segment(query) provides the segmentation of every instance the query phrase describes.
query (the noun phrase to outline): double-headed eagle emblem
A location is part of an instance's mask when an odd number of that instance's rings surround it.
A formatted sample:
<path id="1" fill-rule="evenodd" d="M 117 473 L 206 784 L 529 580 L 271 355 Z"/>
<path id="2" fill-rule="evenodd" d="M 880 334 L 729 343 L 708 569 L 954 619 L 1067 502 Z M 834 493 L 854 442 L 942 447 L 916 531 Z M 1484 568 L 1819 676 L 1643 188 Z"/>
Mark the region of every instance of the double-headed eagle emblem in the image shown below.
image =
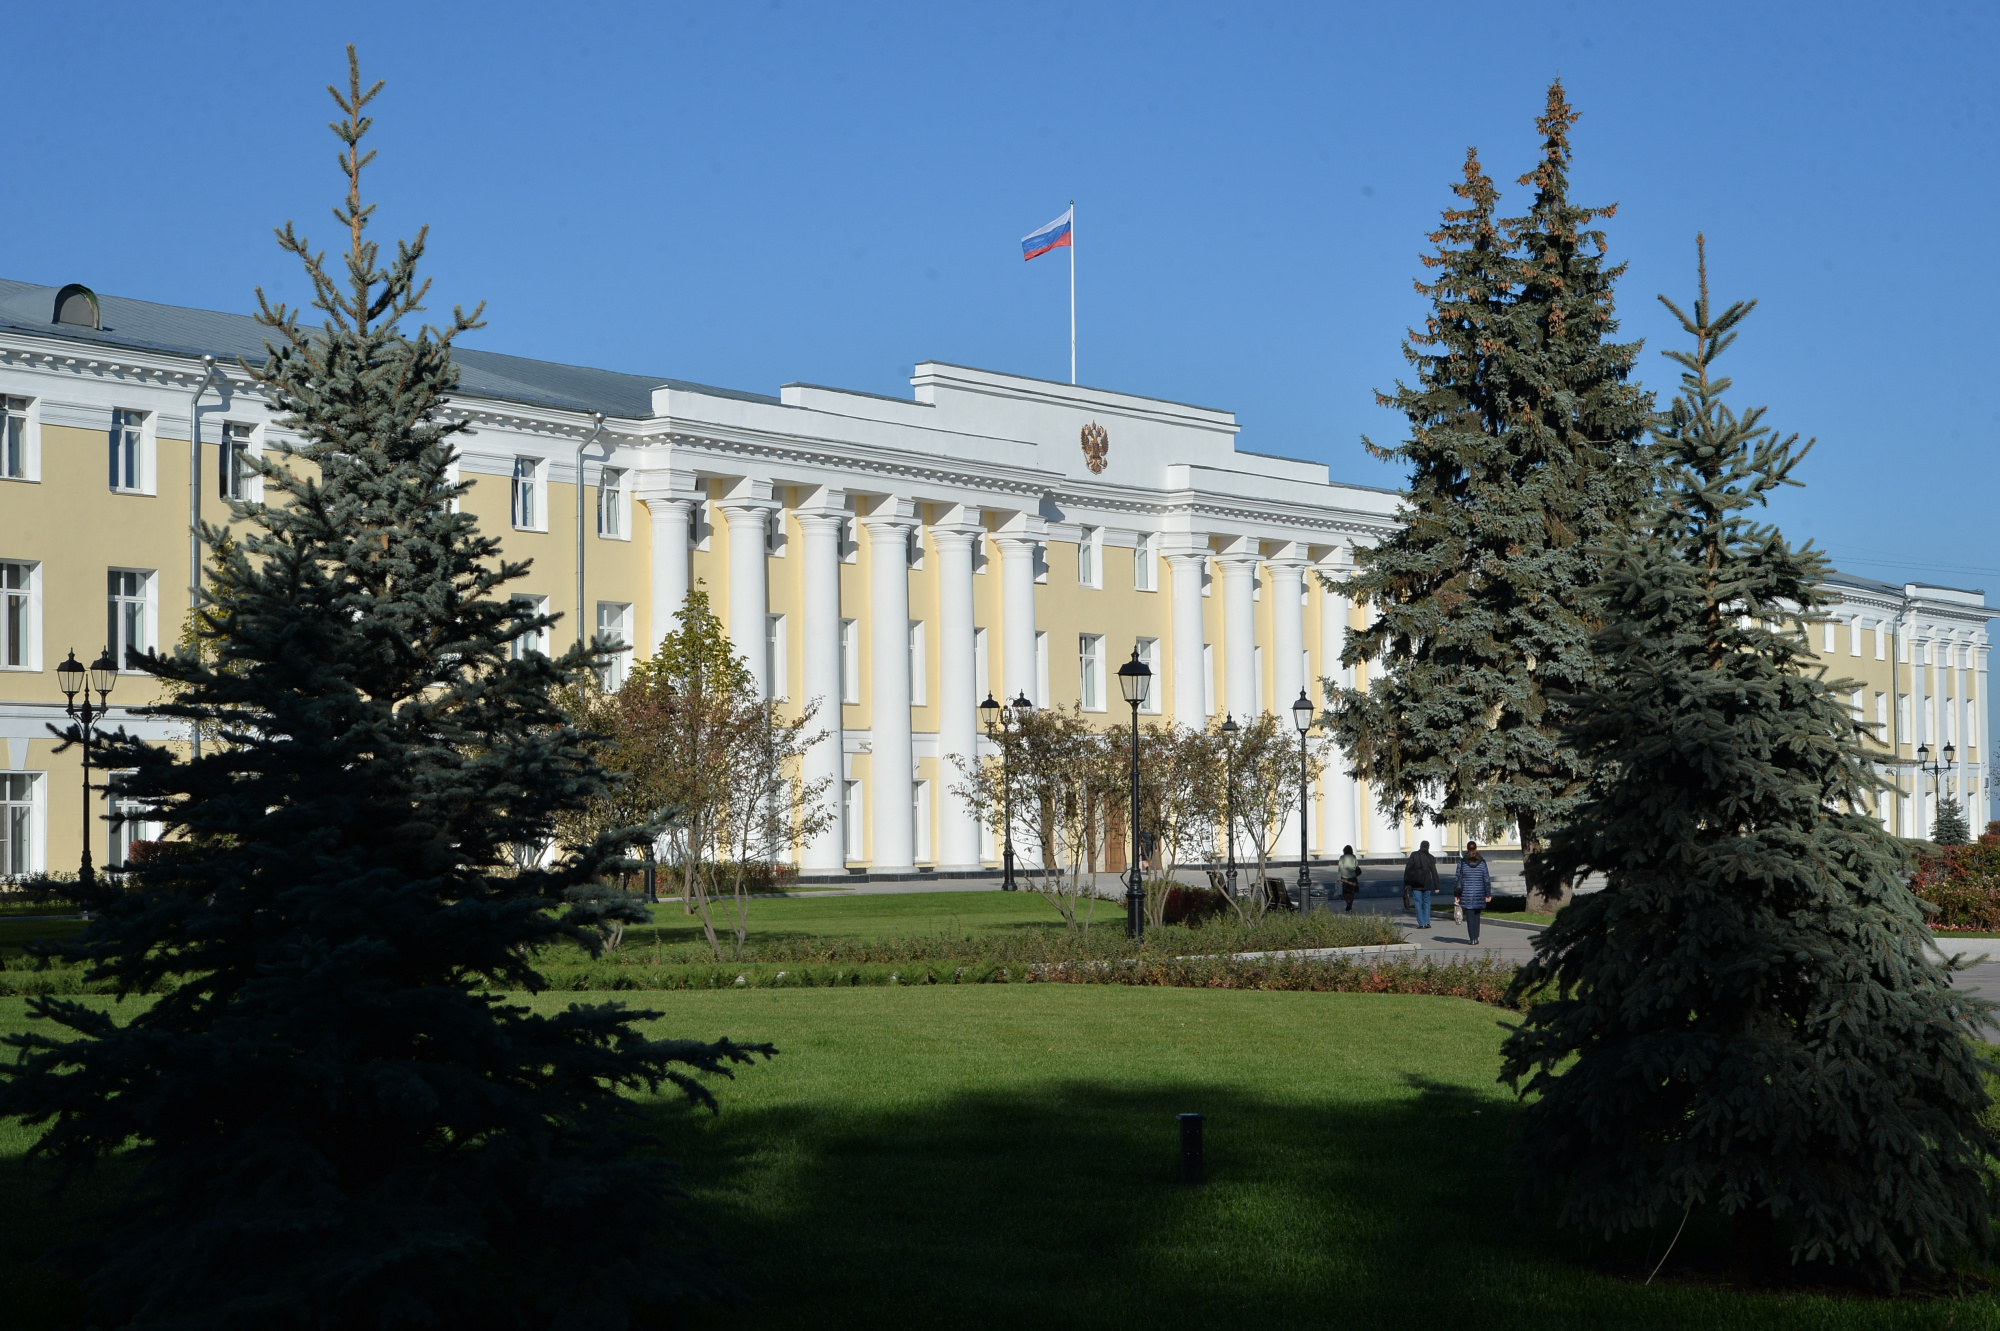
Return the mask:
<path id="1" fill-rule="evenodd" d="M 1105 469 L 1108 450 L 1108 433 L 1102 425 L 1092 422 L 1081 428 L 1081 445 L 1089 470 L 1094 474 L 1101 474 Z"/>

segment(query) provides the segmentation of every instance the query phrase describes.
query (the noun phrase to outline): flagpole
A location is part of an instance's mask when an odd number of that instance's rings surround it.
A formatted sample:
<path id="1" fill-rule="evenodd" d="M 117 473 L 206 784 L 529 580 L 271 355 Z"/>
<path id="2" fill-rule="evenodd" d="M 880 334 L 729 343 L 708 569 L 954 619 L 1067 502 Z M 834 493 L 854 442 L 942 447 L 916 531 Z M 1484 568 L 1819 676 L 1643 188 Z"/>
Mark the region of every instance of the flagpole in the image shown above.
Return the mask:
<path id="1" fill-rule="evenodd" d="M 1071 382 L 1074 387 L 1077 383 L 1076 364 L 1075 274 L 1075 265 L 1076 243 L 1074 219 L 1074 199 L 1071 203 L 1070 234 L 1071 267 L 1070 280 L 1070 322 Z"/>

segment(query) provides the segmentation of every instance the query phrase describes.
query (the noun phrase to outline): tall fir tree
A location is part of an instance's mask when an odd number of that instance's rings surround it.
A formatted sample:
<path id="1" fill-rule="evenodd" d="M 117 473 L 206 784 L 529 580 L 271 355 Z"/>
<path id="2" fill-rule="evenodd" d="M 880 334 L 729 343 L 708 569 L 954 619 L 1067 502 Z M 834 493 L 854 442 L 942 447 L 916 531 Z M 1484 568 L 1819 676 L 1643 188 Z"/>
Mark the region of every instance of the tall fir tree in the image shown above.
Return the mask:
<path id="1" fill-rule="evenodd" d="M 671 1087 L 712 1106 L 695 1073 L 719 1074 L 763 1047 L 653 1039 L 617 1004 L 537 1014 L 503 995 L 539 989 L 535 950 L 565 940 L 594 945 L 588 911 L 557 912 L 565 889 L 593 879 L 634 829 L 617 829 L 543 867 L 515 868 L 510 847 L 547 844 L 557 820 L 601 790 L 605 779 L 555 705 L 554 692 L 600 658 L 591 649 L 513 659 L 509 643 L 553 621 L 515 609 L 500 592 L 525 572 L 454 505 L 451 343 L 478 320 L 459 309 L 444 329 L 398 330 L 422 311 L 422 232 L 382 268 L 360 191 L 369 101 L 350 47 L 349 88 L 334 92 L 348 195 L 335 214 L 349 234 L 341 281 L 287 224 L 279 242 L 305 265 L 324 329 L 260 300 L 269 359 L 247 368 L 304 442 L 259 465 L 274 503 L 234 506 L 246 525 L 225 550 L 219 530 L 203 531 L 220 556 L 201 631 L 214 651 L 143 660 L 175 693 L 153 713 L 207 726 L 223 740 L 195 759 L 117 736 L 106 765 L 132 769 L 121 790 L 173 833 L 177 852 L 141 866 L 138 883 L 66 950 L 119 992 L 159 995 L 118 1015 L 74 1001 L 37 999 L 32 1011 L 61 1031 L 15 1035 L 0 1110 L 46 1130 L 35 1149 L 68 1167 L 87 1167 L 124 1152 L 137 1171 L 83 1257 L 96 1322 L 133 1328 L 622 1327 L 630 1309 L 711 1293 L 719 1287 L 697 1237 L 673 1212 L 674 1188 L 650 1119 L 627 1094 Z"/>
<path id="2" fill-rule="evenodd" d="M 1950 967 L 1930 959 L 1922 906 L 1906 887 L 1907 854 L 1867 810 L 1877 790 L 1843 681 L 1826 679 L 1806 641 L 1825 564 L 1749 514 L 1790 478 L 1807 449 L 1723 401 L 1730 382 L 1712 371 L 1753 304 L 1711 310 L 1704 258 L 1691 317 L 1664 299 L 1695 345 L 1668 355 L 1682 367 L 1681 392 L 1656 432 L 1663 479 L 1607 570 L 1604 681 L 1578 698 L 1568 739 L 1600 775 L 1547 852 L 1554 871 L 1607 873 L 1606 890 L 1578 897 L 1536 941 L 1536 955 L 1514 982 L 1517 996 L 1553 984 L 1557 997 L 1537 1004 L 1505 1042 L 1505 1078 L 1530 1097 L 1522 1146 L 1532 1189 L 1557 1194 L 1559 1222 L 1609 1233 L 1676 1221 L 1700 1205 L 1734 1217 L 1741 1255 L 1755 1262 L 1785 1242 L 1794 1260 L 1852 1263 L 1893 1283 L 1908 1264 L 1936 1265 L 1954 1248 L 1987 1246 L 1994 1184 L 1986 1163 L 2000 1145 L 1982 1123 L 1982 1066 L 1969 1039 L 1990 1005 L 1952 989 Z"/>
<path id="3" fill-rule="evenodd" d="M 1966 844 L 1970 839 L 1970 830 L 1960 802 L 1950 791 L 1946 790 L 1938 795 L 1937 814 L 1932 826 L 1932 842 L 1939 846 L 1954 846 Z"/>
<path id="4" fill-rule="evenodd" d="M 1404 348 L 1418 381 L 1377 398 L 1409 418 L 1407 442 L 1370 452 L 1412 467 L 1403 525 L 1378 546 L 1357 552 L 1358 571 L 1342 589 L 1373 612 L 1370 627 L 1351 636 L 1343 662 L 1370 665 L 1369 687 L 1341 692 L 1334 725 L 1353 772 L 1369 781 L 1383 807 L 1430 820 L 1458 821 L 1485 839 L 1518 828 L 1533 888 L 1555 894 L 1563 887 L 1539 872 L 1542 831 L 1562 820 L 1583 787 L 1589 769 L 1562 740 L 1563 698 L 1597 679 L 1590 639 L 1600 614 L 1591 590 L 1602 572 L 1595 552 L 1624 519 L 1645 484 L 1642 441 L 1652 405 L 1630 376 L 1639 347 L 1617 343 L 1613 285 L 1623 269 L 1605 262 L 1605 235 L 1591 224 L 1614 210 L 1578 207 L 1567 198 L 1572 112 L 1557 81 L 1537 126 L 1544 138 L 1542 160 L 1521 182 L 1537 191 L 1526 216 L 1496 223 L 1494 187 L 1471 151 L 1456 193 L 1467 205 L 1447 211 L 1425 263 L 1438 277 L 1417 287 L 1434 305 L 1424 330 L 1411 330 Z"/>

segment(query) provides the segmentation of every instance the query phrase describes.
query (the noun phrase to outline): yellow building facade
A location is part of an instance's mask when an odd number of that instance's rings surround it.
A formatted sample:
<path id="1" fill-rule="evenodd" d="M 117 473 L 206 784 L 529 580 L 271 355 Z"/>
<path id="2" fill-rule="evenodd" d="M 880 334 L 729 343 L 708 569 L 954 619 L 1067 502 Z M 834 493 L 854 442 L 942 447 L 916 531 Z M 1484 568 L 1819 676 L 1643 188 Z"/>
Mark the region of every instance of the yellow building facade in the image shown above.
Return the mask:
<path id="1" fill-rule="evenodd" d="M 951 793 L 960 765 L 989 750 L 976 710 L 985 697 L 1083 708 L 1111 726 L 1128 722 L 1115 671 L 1137 649 L 1155 676 L 1144 718 L 1200 726 L 1223 713 L 1283 712 L 1302 691 L 1318 704 L 1326 677 L 1357 683 L 1337 662 L 1359 612 L 1323 586 L 1397 521 L 1394 493 L 1332 481 L 1324 465 L 1238 449 L 1236 417 L 1224 411 L 929 362 L 916 366 L 909 400 L 795 384 L 771 396 L 465 350 L 454 408 L 472 427 L 459 441 L 467 508 L 531 573 L 511 590 L 565 616 L 552 636 L 603 631 L 646 655 L 692 587 L 704 588 L 762 689 L 794 706 L 818 698 L 825 738 L 809 752 L 806 774 L 839 793 L 833 827 L 795 853 L 805 874 L 975 872 L 997 859 L 990 836 Z M 57 755 L 48 726 L 65 724 L 56 665 L 173 644 L 190 602 L 190 516 L 227 521 L 227 495 L 258 497 L 234 458 L 276 445 L 283 431 L 236 361 L 262 356 L 262 336 L 250 318 L 0 280 L 0 863 L 0 875 L 75 867 L 86 834 L 97 863 L 115 865 L 149 830 L 94 797 L 86 818 L 76 749 Z M 1980 593 L 1835 577 L 1833 620 L 1815 641 L 1833 674 L 1861 681 L 1854 706 L 1880 730 L 1884 769 L 1900 786 L 1881 813 L 1905 835 L 1925 836 L 1940 788 L 1978 823 L 1986 806 L 1985 611 Z M 1315 791 L 1307 832 L 1315 853 L 1403 854 L 1420 837 L 1456 845 L 1447 829 L 1391 825 L 1358 782 L 1331 768 Z M 147 676 L 120 676 L 110 723 L 165 743 L 186 737 L 129 710 L 155 700 Z M 1934 776 L 1911 767 L 1920 744 L 1952 761 Z"/>

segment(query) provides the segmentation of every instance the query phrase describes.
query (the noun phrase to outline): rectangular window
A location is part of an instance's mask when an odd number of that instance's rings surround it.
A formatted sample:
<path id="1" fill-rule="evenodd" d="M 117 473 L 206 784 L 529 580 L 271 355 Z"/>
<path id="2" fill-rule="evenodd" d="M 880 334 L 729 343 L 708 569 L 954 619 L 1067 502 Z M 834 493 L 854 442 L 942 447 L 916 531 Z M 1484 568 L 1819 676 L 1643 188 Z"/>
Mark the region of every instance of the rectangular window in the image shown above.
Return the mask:
<path id="1" fill-rule="evenodd" d="M 252 500 L 256 471 L 249 459 L 253 446 L 253 425 L 225 422 L 222 427 L 218 463 L 218 483 L 220 498 L 242 502 Z"/>
<path id="2" fill-rule="evenodd" d="M 627 603 L 598 602 L 597 607 L 597 636 L 607 644 L 616 647 L 615 655 L 597 670 L 599 686 L 605 692 L 616 692 L 628 676 L 631 658 L 632 624 L 632 606 Z"/>
<path id="3" fill-rule="evenodd" d="M 40 871 L 43 867 L 39 840 L 40 820 L 37 815 L 40 773 L 0 772 L 0 877 L 15 877 Z"/>
<path id="4" fill-rule="evenodd" d="M 29 398 L 7 396 L 0 398 L 0 479 L 30 480 L 34 478 L 31 462 L 28 420 Z"/>
<path id="5" fill-rule="evenodd" d="M 856 705 L 860 703 L 859 688 L 858 634 L 856 620 L 843 618 L 840 623 L 841 676 L 841 700 L 843 704 Z"/>
<path id="6" fill-rule="evenodd" d="M 1903 744 L 1912 744 L 1916 741 L 1912 734 L 1912 711 L 1910 694 L 1899 694 L 1897 700 L 1897 725 L 1899 741 Z"/>
<path id="7" fill-rule="evenodd" d="M 767 615 L 766 648 L 766 665 L 767 697 L 774 699 L 788 698 L 788 666 L 785 616 L 781 614 Z"/>
<path id="8" fill-rule="evenodd" d="M 1215 677 L 1213 644 L 1204 644 L 1202 652 L 1204 715 L 1212 717 L 1215 711 Z"/>
<path id="9" fill-rule="evenodd" d="M 1848 621 L 1850 654 L 1855 657 L 1860 657 L 1862 653 L 1862 631 L 1860 619 L 1856 618 Z"/>
<path id="10" fill-rule="evenodd" d="M 991 695 L 987 629 L 975 626 L 974 634 L 975 695 L 978 700 L 982 701 Z"/>
<path id="11" fill-rule="evenodd" d="M 525 632 L 510 642 L 510 658 L 517 661 L 526 659 L 531 651 L 546 654 L 548 642 L 548 626 L 544 626 Z M 522 617 L 535 617 L 546 613 L 547 597 L 530 594 L 515 594 L 510 597 L 510 603 L 516 615 Z"/>
<path id="12" fill-rule="evenodd" d="M 927 682 L 925 640 L 925 630 L 923 621 L 913 620 L 908 623 L 908 639 L 912 705 L 920 706 L 927 705 Z"/>
<path id="13" fill-rule="evenodd" d="M 39 670 L 39 564 L 25 562 L 0 562 L 0 668 L 22 670 Z"/>
<path id="14" fill-rule="evenodd" d="M 1864 690 L 1857 689 L 1852 692 L 1850 709 L 1852 717 L 1857 721 L 1863 720 L 1865 716 L 1864 706 L 1865 702 Z"/>
<path id="15" fill-rule="evenodd" d="M 1105 711 L 1103 641 L 1102 635 L 1084 634 L 1079 636 L 1080 704 L 1085 711 Z"/>
<path id="16" fill-rule="evenodd" d="M 1829 655 L 1836 650 L 1836 626 L 1829 620 L 1823 626 L 1823 651 Z"/>
<path id="17" fill-rule="evenodd" d="M 931 847 L 930 780 L 920 779 L 913 782 L 912 800 L 913 857 L 916 862 L 928 862 L 932 860 Z"/>
<path id="18" fill-rule="evenodd" d="M 1100 587 L 1099 574 L 1099 546 L 1101 529 L 1085 526 L 1082 530 L 1077 549 L 1078 569 L 1078 584 L 1083 587 L 1096 588 Z"/>
<path id="19" fill-rule="evenodd" d="M 143 411 L 114 409 L 109 436 L 109 480 L 111 490 L 136 493 L 144 490 L 144 426 L 146 415 Z"/>
<path id="20" fill-rule="evenodd" d="M 858 861 L 864 859 L 863 814 L 863 798 L 862 783 L 857 780 L 844 780 L 843 785 L 843 818 L 845 837 L 845 854 L 848 859 Z"/>
<path id="21" fill-rule="evenodd" d="M 108 574 L 107 647 L 121 670 L 133 669 L 128 663 L 128 654 L 143 654 L 153 646 L 153 585 L 156 577 L 152 571 L 113 569 Z"/>
<path id="22" fill-rule="evenodd" d="M 1141 533 L 1137 539 L 1134 555 L 1134 586 L 1136 590 L 1153 591 L 1157 589 L 1155 544 L 1157 538 L 1151 533 Z"/>
<path id="23" fill-rule="evenodd" d="M 624 474 L 622 470 L 606 467 L 601 469 L 598 488 L 597 529 L 601 537 L 622 539 L 626 536 L 623 519 L 625 507 Z"/>
<path id="24" fill-rule="evenodd" d="M 1148 695 L 1140 710 L 1143 714 L 1159 715 L 1162 711 L 1162 700 L 1165 685 L 1158 639 L 1141 637 L 1136 642 L 1139 659 L 1152 673 Z"/>
<path id="25" fill-rule="evenodd" d="M 115 785 L 109 800 L 109 816 L 107 832 L 106 867 L 114 870 L 126 868 L 131 859 L 134 847 L 140 843 L 155 840 L 159 835 L 158 825 L 141 817 L 145 807 L 137 802 L 116 794 Z"/>
<path id="26" fill-rule="evenodd" d="M 1874 695 L 1875 706 L 1874 716 L 1877 733 L 1876 738 L 1886 743 L 1888 737 L 1887 730 L 1888 725 L 1887 696 L 1885 692 L 1877 691 Z"/>
<path id="27" fill-rule="evenodd" d="M 517 457 L 514 462 L 511 490 L 511 508 L 512 526 L 522 530 L 541 530 L 542 501 L 540 468 L 537 460 L 529 457 Z"/>
<path id="28" fill-rule="evenodd" d="M 1875 649 L 1874 658 L 1879 661 L 1886 660 L 1886 646 L 1888 635 L 1886 625 L 1878 625 L 1874 632 Z"/>

